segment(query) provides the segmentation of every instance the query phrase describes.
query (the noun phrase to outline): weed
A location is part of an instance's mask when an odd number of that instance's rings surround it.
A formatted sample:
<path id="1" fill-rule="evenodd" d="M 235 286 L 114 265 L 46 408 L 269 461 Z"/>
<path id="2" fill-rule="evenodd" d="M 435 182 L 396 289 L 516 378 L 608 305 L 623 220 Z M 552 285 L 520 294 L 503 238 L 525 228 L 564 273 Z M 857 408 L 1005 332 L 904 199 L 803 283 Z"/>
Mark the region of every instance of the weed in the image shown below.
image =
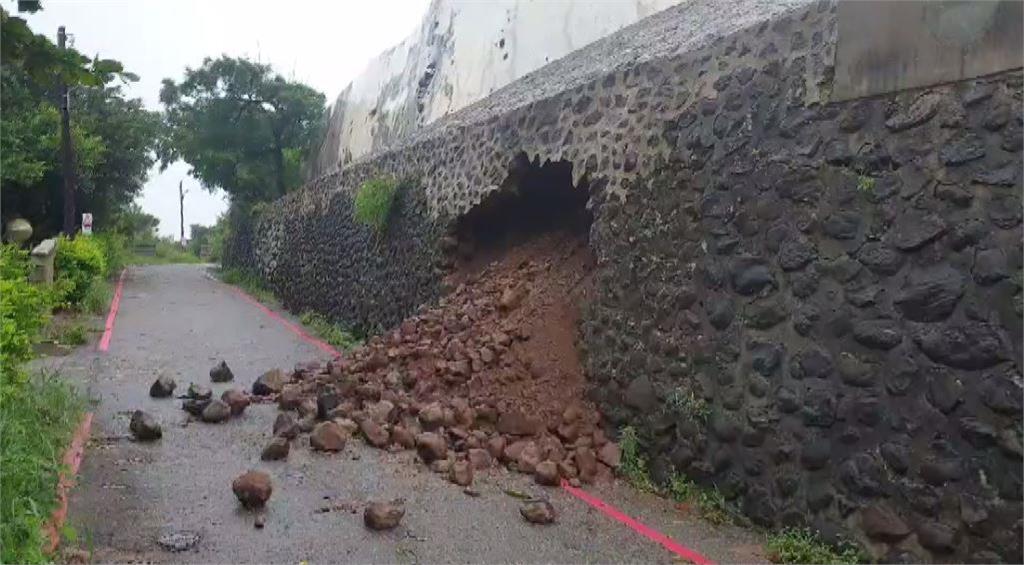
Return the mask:
<path id="1" fill-rule="evenodd" d="M 276 298 L 271 290 L 266 287 L 260 278 L 248 272 L 238 269 L 227 269 L 220 271 L 219 278 L 227 284 L 238 286 L 264 304 L 273 305 L 277 304 Z"/>
<path id="2" fill-rule="evenodd" d="M 360 345 L 362 341 L 352 333 L 348 331 L 341 326 L 331 322 L 324 316 L 318 313 L 311 311 L 306 311 L 300 315 L 300 322 L 309 328 L 319 337 L 331 345 L 346 351 Z"/>
<path id="3" fill-rule="evenodd" d="M 648 492 L 658 491 L 648 473 L 646 458 L 642 454 L 638 434 L 633 426 L 626 426 L 620 430 L 619 444 L 621 455 L 619 470 L 620 474 L 630 482 L 637 489 Z"/>
<path id="4" fill-rule="evenodd" d="M 848 542 L 841 543 L 837 548 L 825 543 L 814 533 L 807 529 L 800 529 L 790 528 L 769 534 L 766 546 L 771 560 L 776 563 L 787 563 L 802 564 L 806 563 L 823 564 L 853 564 L 867 561 L 866 557 L 858 547 Z"/>
<path id="5" fill-rule="evenodd" d="M 374 229 L 381 233 L 385 227 L 394 202 L 395 195 L 399 184 L 394 179 L 382 178 L 377 178 L 364 182 L 359 188 L 354 199 L 354 216 L 357 221 Z"/>
<path id="6" fill-rule="evenodd" d="M 680 416 L 696 422 L 706 422 L 710 415 L 710 408 L 704 398 L 700 397 L 693 390 L 684 390 L 683 387 L 677 387 L 670 394 L 667 400 L 667 406 L 670 411 Z"/>
<path id="7" fill-rule="evenodd" d="M 725 498 L 717 488 L 706 489 L 699 486 L 688 478 L 680 474 L 676 474 L 671 477 L 669 484 L 669 494 L 676 502 L 692 504 L 696 508 L 701 517 L 710 523 L 716 525 L 728 524 L 733 522 L 732 517 L 727 508 Z"/>
<path id="8" fill-rule="evenodd" d="M 85 408 L 85 401 L 74 388 L 54 374 L 39 374 L 26 381 L 23 387 L 4 388 L 0 408 L 0 467 L 3 471 L 0 475 L 0 561 L 7 563 L 32 563 L 49 562 L 49 558 L 42 553 L 43 540 L 41 526 L 56 506 L 55 491 L 63 452 Z"/>
<path id="9" fill-rule="evenodd" d="M 200 263 L 201 261 L 199 257 L 183 248 L 176 242 L 162 239 L 158 239 L 153 242 L 154 246 L 154 250 L 153 255 L 142 255 L 137 253 L 133 253 L 129 262 L 133 264 L 142 265 L 154 265 L 188 263 Z"/>
<path id="10" fill-rule="evenodd" d="M 80 305 L 80 309 L 85 312 L 99 315 L 105 313 L 110 303 L 113 292 L 111 282 L 102 278 L 96 276 L 89 284 L 82 298 Z"/>
<path id="11" fill-rule="evenodd" d="M 52 329 L 50 336 L 53 340 L 60 344 L 74 346 L 78 346 L 87 343 L 89 330 L 83 325 L 79 323 L 64 325 L 60 325 Z"/>
<path id="12" fill-rule="evenodd" d="M 858 177 L 858 182 L 857 187 L 859 192 L 866 193 L 873 193 L 876 183 L 876 179 L 872 177 L 862 175 Z"/>

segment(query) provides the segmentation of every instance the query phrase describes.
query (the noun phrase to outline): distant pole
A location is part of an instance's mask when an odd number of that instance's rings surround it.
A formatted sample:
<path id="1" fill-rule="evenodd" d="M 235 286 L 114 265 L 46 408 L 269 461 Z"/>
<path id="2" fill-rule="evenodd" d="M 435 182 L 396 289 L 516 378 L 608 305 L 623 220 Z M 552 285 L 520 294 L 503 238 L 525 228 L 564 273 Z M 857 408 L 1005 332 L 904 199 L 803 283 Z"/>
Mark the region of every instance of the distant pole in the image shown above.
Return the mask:
<path id="1" fill-rule="evenodd" d="M 180 221 L 180 238 L 181 246 L 185 248 L 184 222 L 183 203 L 184 199 L 183 184 L 183 179 L 179 183 L 179 199 Z"/>
<path id="2" fill-rule="evenodd" d="M 62 79 L 60 86 L 61 138 L 62 158 L 62 173 L 64 185 L 63 220 L 63 232 L 69 236 L 73 236 L 75 232 L 76 218 L 76 183 L 74 167 L 74 157 L 70 129 L 69 91 L 66 83 Z M 58 47 L 62 50 L 66 50 L 66 34 L 64 25 L 58 28 Z"/>

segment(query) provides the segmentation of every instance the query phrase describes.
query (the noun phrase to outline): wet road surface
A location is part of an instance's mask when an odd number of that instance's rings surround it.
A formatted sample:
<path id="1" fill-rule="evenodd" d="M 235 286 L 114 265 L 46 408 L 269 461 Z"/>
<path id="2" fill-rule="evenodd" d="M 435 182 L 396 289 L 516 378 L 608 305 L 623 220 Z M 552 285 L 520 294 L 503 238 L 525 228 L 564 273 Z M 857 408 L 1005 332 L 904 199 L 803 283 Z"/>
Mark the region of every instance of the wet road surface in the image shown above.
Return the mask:
<path id="1" fill-rule="evenodd" d="M 200 562 L 378 562 L 397 563 L 478 562 L 680 562 L 673 554 L 559 489 L 537 487 L 528 477 L 499 469 L 476 473 L 474 487 L 481 495 L 473 498 L 416 462 L 414 452 L 387 453 L 352 439 L 342 453 L 330 455 L 312 452 L 304 435 L 295 441 L 287 461 L 260 462 L 260 451 L 270 436 L 277 405 L 257 404 L 222 425 L 189 422 L 177 399 L 150 399 L 148 387 L 161 374 L 176 379 L 179 394 L 193 381 L 211 387 L 217 397 L 229 387 L 248 389 L 260 372 L 327 356 L 206 273 L 202 265 L 130 267 L 108 353 L 99 353 L 92 346 L 46 362 L 83 385 L 96 403 L 91 439 L 71 501 L 70 520 L 95 561 Z M 661 499 L 618 484 L 585 490 L 717 563 L 763 561 L 760 535 L 735 527 L 712 526 Z M 240 508 L 229 486 L 235 476 L 253 467 L 270 473 L 274 488 L 263 529 L 254 528 L 255 515 Z M 382 533 L 368 530 L 362 524 L 363 501 L 405 498 L 406 515 L 398 529 Z M 520 501 L 504 493 L 505 488 L 549 498 L 559 514 L 556 525 L 529 525 L 519 515 Z M 142 408 L 157 417 L 164 426 L 164 439 L 150 445 L 133 442 L 127 433 L 131 410 Z M 178 531 L 198 532 L 199 543 L 184 552 L 169 552 L 156 543 L 162 535 Z M 234 383 L 211 383 L 207 371 L 220 359 L 226 360 L 235 374 Z"/>

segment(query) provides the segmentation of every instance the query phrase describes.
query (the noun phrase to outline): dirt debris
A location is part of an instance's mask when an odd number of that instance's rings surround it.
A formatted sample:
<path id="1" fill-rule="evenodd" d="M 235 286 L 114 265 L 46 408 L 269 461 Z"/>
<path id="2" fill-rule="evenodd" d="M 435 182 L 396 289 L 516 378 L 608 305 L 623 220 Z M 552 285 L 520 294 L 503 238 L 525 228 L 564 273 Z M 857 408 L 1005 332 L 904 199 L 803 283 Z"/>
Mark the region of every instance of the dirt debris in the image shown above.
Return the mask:
<path id="1" fill-rule="evenodd" d="M 485 266 L 475 265 L 458 270 L 447 279 L 453 289 L 436 307 L 424 307 L 392 331 L 376 337 L 346 355 L 323 365 L 304 363 L 286 377 L 273 370 L 261 377 L 276 389 L 280 414 L 273 433 L 294 438 L 292 410 L 301 410 L 320 420 L 309 439 L 315 448 L 323 449 L 325 434 L 342 438 L 332 444 L 341 451 L 346 437 L 358 434 L 371 446 L 394 450 L 415 448 L 421 461 L 459 486 L 471 485 L 474 470 L 484 470 L 496 460 L 519 472 L 531 474 L 539 484 L 557 486 L 563 478 L 588 482 L 609 477 L 619 458 L 617 446 L 608 442 L 599 426 L 600 416 L 584 395 L 585 381 L 575 345 L 580 305 L 589 294 L 592 259 L 584 242 L 569 233 L 547 234 L 500 254 L 497 260 Z"/>

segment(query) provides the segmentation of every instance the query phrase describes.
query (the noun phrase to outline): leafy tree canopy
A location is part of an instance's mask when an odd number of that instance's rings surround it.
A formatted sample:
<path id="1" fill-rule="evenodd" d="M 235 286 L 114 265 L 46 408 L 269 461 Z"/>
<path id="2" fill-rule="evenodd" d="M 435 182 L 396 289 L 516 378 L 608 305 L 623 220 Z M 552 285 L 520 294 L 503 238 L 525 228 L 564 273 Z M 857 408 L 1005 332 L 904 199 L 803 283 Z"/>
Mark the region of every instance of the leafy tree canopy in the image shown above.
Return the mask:
<path id="1" fill-rule="evenodd" d="M 209 189 L 222 188 L 238 201 L 251 203 L 273 199 L 301 184 L 299 169 L 302 158 L 318 140 L 325 120 L 325 97 L 311 87 L 275 74 L 270 66 L 245 59 L 223 56 L 217 59 L 206 58 L 198 69 L 187 68 L 183 82 L 164 79 L 160 99 L 165 108 L 165 120 L 168 126 L 168 139 L 161 149 L 161 160 L 164 166 L 180 158 L 192 166 L 191 174 Z"/>

